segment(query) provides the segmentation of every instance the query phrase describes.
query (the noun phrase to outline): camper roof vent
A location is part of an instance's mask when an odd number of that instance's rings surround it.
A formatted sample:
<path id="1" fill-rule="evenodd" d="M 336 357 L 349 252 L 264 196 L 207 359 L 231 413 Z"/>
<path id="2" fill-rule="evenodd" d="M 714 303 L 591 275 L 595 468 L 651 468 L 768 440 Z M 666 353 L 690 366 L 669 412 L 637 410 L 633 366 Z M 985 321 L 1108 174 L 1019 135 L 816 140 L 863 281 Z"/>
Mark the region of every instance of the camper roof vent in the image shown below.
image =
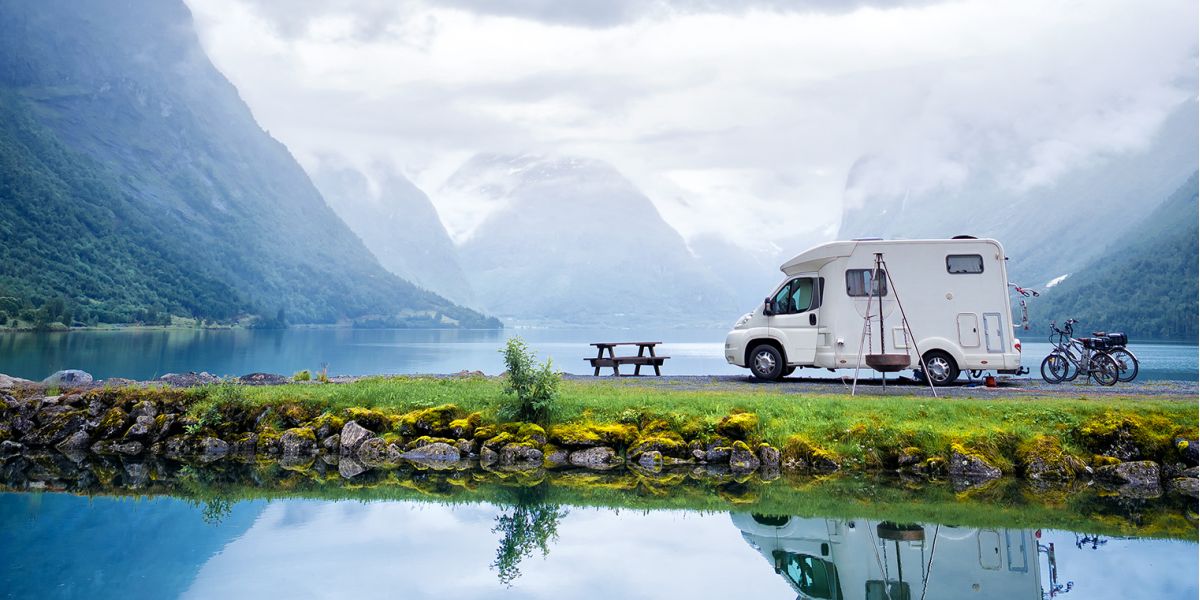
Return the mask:
<path id="1" fill-rule="evenodd" d="M 955 240 L 959 240 L 978 239 L 976 236 L 968 235 L 957 235 L 950 238 Z"/>

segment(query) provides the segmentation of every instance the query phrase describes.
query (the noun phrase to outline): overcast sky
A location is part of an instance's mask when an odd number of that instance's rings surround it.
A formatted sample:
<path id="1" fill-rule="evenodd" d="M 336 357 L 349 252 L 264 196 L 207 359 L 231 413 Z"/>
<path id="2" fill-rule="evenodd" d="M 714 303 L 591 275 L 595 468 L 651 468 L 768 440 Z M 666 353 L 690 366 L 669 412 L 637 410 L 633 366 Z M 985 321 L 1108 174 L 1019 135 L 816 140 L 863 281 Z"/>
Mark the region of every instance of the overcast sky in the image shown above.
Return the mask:
<path id="1" fill-rule="evenodd" d="M 663 215 L 686 236 L 715 231 L 748 248 L 801 235 L 824 239 L 835 234 L 843 204 L 863 199 L 844 195 L 847 172 L 860 159 L 872 165 L 866 189 L 889 193 L 958 187 L 973 171 L 990 168 L 1017 190 L 1045 184 L 1100 156 L 1138 151 L 1172 107 L 1196 94 L 1198 15 L 1195 0 L 890 2 L 682 0 L 549 0 L 406 2 L 387 0 L 188 0 L 209 56 L 239 89 L 262 125 L 290 147 L 303 164 L 330 153 L 363 165 L 382 159 L 392 162 L 438 202 L 438 189 L 451 172 L 476 151 L 585 156 L 610 162 L 650 196 Z M 470 203 L 437 206 L 451 231 L 461 236 Z"/>

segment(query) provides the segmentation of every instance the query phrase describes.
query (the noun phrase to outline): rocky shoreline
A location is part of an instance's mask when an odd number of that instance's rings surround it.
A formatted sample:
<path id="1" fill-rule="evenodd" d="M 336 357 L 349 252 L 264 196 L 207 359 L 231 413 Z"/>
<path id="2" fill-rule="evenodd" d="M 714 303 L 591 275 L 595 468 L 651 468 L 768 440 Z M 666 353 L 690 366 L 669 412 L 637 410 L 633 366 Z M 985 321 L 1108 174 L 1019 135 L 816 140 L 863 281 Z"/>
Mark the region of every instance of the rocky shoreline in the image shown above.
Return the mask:
<path id="1" fill-rule="evenodd" d="M 1097 434 L 1108 447 L 1088 459 L 1065 452 L 1056 438 L 1042 437 L 1018 451 L 1019 463 L 1007 472 L 978 450 L 956 443 L 942 453 L 927 454 L 916 448 L 906 448 L 874 465 L 852 464 L 805 440 L 790 440 L 780 448 L 754 438 L 758 416 L 743 411 L 724 416 L 711 431 L 678 431 L 661 419 L 632 423 L 538 425 L 531 423 L 485 423 L 481 413 L 468 413 L 448 404 L 396 414 L 360 407 L 331 410 L 301 403 L 251 407 L 238 402 L 214 403 L 197 413 L 197 396 L 187 388 L 218 379 L 203 373 L 164 377 L 157 386 L 110 380 L 100 387 L 86 373 L 65 370 L 36 385 L 0 375 L 0 435 L 0 456 L 10 480 L 16 480 L 17 457 L 53 451 L 79 462 L 89 454 L 120 457 L 159 457 L 203 466 L 221 460 L 274 460 L 285 466 L 324 463 L 349 480 L 371 471 L 415 464 L 435 468 L 478 468 L 518 471 L 577 469 L 599 472 L 627 469 L 650 473 L 692 469 L 734 474 L 758 473 L 768 478 L 782 471 L 819 474 L 841 471 L 893 471 L 916 477 L 949 479 L 956 489 L 969 489 L 1010 474 L 1034 482 L 1080 482 L 1105 486 L 1122 495 L 1149 499 L 1167 493 L 1197 498 L 1197 441 L 1177 439 L 1172 450 L 1155 454 L 1139 445 L 1139 434 L 1129 423 L 1118 423 Z M 253 374 L 238 380 L 247 385 L 288 383 L 281 375 Z"/>

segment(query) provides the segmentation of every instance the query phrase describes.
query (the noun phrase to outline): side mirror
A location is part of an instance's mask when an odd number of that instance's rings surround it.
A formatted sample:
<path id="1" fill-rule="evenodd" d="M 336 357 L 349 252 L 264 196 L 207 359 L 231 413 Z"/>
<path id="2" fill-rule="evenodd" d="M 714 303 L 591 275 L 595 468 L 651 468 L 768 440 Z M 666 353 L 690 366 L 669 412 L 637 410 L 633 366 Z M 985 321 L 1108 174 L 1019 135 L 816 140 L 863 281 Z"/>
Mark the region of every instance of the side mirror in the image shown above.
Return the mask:
<path id="1" fill-rule="evenodd" d="M 766 316 L 772 316 L 776 313 L 773 307 L 772 298 L 768 297 L 764 299 L 764 303 L 763 314 Z"/>

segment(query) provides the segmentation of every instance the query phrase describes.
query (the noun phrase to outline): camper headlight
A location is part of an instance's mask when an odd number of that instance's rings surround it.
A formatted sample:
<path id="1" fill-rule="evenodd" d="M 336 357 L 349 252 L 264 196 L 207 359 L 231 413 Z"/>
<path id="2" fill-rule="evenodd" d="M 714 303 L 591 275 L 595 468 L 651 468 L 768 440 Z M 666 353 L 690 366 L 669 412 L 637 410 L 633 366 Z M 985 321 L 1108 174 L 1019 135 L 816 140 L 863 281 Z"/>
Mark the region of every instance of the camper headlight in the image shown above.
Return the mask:
<path id="1" fill-rule="evenodd" d="M 752 318 L 753 313 L 747 313 L 737 320 L 734 326 L 734 329 L 744 329 Z"/>

